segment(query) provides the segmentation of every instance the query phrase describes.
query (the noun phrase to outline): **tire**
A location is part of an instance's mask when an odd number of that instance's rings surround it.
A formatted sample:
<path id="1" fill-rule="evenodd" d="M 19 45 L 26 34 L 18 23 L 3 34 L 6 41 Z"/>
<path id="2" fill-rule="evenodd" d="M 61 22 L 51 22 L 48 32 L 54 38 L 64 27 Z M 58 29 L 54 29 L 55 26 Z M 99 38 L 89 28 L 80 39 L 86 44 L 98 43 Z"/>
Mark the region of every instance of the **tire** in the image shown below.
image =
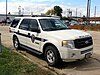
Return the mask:
<path id="1" fill-rule="evenodd" d="M 57 49 L 53 46 L 47 46 L 47 48 L 45 50 L 45 58 L 49 66 L 53 66 L 57 67 L 61 62 L 60 54 L 59 53 Z"/>
<path id="2" fill-rule="evenodd" d="M 19 41 L 17 37 L 14 37 L 13 42 L 13 44 L 16 50 L 20 49 L 20 45 Z"/>

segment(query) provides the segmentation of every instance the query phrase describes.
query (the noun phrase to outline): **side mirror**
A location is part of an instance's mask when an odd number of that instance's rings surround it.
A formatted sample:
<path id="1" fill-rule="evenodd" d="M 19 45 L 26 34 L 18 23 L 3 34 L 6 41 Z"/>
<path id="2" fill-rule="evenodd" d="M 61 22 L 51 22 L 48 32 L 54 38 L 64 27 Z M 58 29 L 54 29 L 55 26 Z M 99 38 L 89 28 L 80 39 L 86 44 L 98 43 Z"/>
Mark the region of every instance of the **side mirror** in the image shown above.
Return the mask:
<path id="1" fill-rule="evenodd" d="M 40 29 L 37 29 L 36 31 L 37 33 L 41 33 Z"/>

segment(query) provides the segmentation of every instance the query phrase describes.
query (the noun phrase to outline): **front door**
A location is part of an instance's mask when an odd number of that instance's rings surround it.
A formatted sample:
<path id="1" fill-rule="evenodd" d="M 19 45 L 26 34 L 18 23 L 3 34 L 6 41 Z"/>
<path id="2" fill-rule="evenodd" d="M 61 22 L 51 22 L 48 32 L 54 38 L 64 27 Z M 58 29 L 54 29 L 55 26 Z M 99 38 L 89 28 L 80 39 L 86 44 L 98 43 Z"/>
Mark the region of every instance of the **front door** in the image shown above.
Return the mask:
<path id="1" fill-rule="evenodd" d="M 30 19 L 29 25 L 29 29 L 28 34 L 30 37 L 31 38 L 27 38 L 27 46 L 36 50 L 40 51 L 41 41 L 41 33 L 38 33 L 37 29 L 38 30 L 39 30 L 39 26 L 37 20 L 35 19 Z"/>

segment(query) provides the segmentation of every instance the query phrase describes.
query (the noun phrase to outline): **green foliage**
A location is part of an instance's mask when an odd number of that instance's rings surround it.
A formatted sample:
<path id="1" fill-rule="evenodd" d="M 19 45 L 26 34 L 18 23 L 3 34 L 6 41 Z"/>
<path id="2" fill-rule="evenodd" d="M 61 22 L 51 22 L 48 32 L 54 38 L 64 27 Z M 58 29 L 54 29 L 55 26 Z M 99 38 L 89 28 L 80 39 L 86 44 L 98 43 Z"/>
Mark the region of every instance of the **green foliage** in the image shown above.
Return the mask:
<path id="1" fill-rule="evenodd" d="M 46 15 L 55 15 L 55 11 L 52 9 L 50 11 L 49 9 L 46 13 Z"/>
<path id="2" fill-rule="evenodd" d="M 60 16 L 61 20 L 62 18 L 62 14 L 61 14 L 63 10 L 62 9 L 60 6 L 54 6 L 54 9 L 48 10 L 46 13 L 46 15 L 55 15 Z"/>
<path id="3" fill-rule="evenodd" d="M 62 20 L 67 20 L 67 17 L 65 15 L 63 18 L 62 16 Z"/>
<path id="4" fill-rule="evenodd" d="M 62 9 L 60 6 L 54 6 L 54 10 L 57 16 L 61 16 L 59 17 L 62 18 L 62 14 L 61 14 L 63 10 Z"/>
<path id="5" fill-rule="evenodd" d="M 62 9 L 60 6 L 54 6 L 54 9 L 57 14 L 61 13 L 59 14 L 61 14 L 63 10 Z"/>

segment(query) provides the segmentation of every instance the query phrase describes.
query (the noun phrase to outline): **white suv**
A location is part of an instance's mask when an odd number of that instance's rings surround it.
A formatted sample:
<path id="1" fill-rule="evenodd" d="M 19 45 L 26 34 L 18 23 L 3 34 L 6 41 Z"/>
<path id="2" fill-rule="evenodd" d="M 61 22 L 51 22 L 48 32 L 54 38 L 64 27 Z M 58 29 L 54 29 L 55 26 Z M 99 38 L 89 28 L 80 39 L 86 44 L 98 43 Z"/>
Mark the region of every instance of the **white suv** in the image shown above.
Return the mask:
<path id="1" fill-rule="evenodd" d="M 87 58 L 91 56 L 93 52 L 93 44 L 91 35 L 85 32 L 77 30 L 71 29 L 70 29 L 65 25 L 63 24 L 61 20 L 53 17 L 16 17 L 13 21 L 10 27 L 10 31 L 12 35 L 13 43 L 15 48 L 18 49 L 21 47 L 26 48 L 28 50 L 29 50 L 38 54 L 43 54 L 45 57 L 47 61 L 50 66 L 55 66 L 59 64 L 61 60 L 64 61 L 69 62 L 82 59 Z"/>

